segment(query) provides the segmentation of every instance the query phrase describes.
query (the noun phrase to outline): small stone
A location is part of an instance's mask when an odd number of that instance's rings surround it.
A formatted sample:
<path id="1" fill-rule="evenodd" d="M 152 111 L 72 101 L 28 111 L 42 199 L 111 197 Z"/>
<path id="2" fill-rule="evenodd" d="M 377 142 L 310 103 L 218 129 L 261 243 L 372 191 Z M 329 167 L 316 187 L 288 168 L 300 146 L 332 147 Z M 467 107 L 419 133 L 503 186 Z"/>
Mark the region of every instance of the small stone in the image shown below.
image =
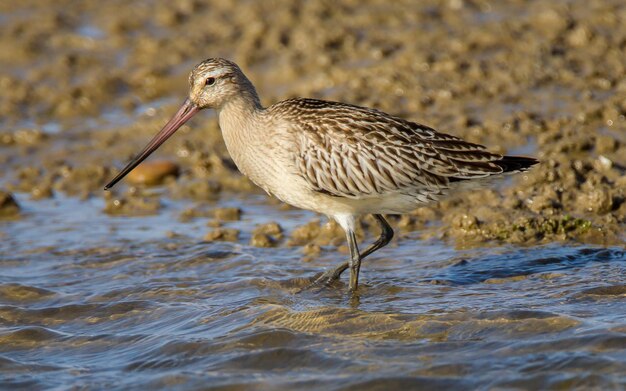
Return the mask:
<path id="1" fill-rule="evenodd" d="M 610 159 L 602 155 L 601 154 L 595 162 L 594 160 L 594 168 L 595 168 L 600 171 L 603 170 L 608 170 L 612 168 L 613 166 L 613 161 Z"/>
<path id="2" fill-rule="evenodd" d="M 250 245 L 257 247 L 264 247 L 262 248 L 274 247 L 276 243 L 276 241 L 269 235 L 261 233 L 255 233 L 254 235 L 253 233 L 250 243 Z"/>
<path id="3" fill-rule="evenodd" d="M 542 211 L 557 207 L 559 206 L 558 199 L 558 195 L 555 190 L 550 188 L 545 190 L 544 192 L 533 197 L 527 199 L 526 206 L 527 204 L 528 209 L 536 213 L 540 213 Z"/>
<path id="4" fill-rule="evenodd" d="M 205 201 L 208 200 L 217 200 L 219 197 L 219 193 L 221 190 L 221 185 L 214 181 L 201 179 L 187 180 L 185 177 L 185 180 L 178 181 L 171 184 L 172 195 L 178 198 L 188 198 Z"/>
<path id="5" fill-rule="evenodd" d="M 318 221 L 313 221 L 298 227 L 292 231 L 291 236 L 290 245 L 298 245 L 305 244 L 311 241 L 319 235 L 320 231 L 320 226 Z"/>
<path id="6" fill-rule="evenodd" d="M 223 208 L 214 209 L 213 214 L 214 218 L 218 220 L 230 221 L 241 220 L 241 209 L 234 207 L 227 207 Z"/>
<path id="7" fill-rule="evenodd" d="M 43 185 L 38 185 L 32 188 L 30 194 L 31 192 L 31 195 L 32 199 L 37 200 L 42 199 L 49 198 L 53 197 L 53 193 L 52 188 L 49 184 L 41 184 Z"/>
<path id="8" fill-rule="evenodd" d="M 613 137 L 606 135 L 600 135 L 596 137 L 595 147 L 597 152 L 601 154 L 614 152 L 618 148 L 618 144 L 617 140 Z"/>
<path id="9" fill-rule="evenodd" d="M 509 282 L 513 282 L 522 281 L 528 278 L 528 276 L 524 275 L 516 275 L 518 276 L 514 276 L 502 278 L 490 278 L 484 281 L 485 284 L 504 284 Z"/>
<path id="10" fill-rule="evenodd" d="M 253 232 L 253 236 L 251 240 L 251 245 L 259 247 L 275 247 L 278 243 L 283 237 L 283 232 L 282 228 L 279 224 L 275 222 L 271 222 L 266 224 L 260 225 L 255 228 Z"/>
<path id="11" fill-rule="evenodd" d="M 478 228 L 478 219 L 474 216 L 462 213 L 464 214 L 455 215 L 452 220 L 452 226 L 455 228 L 465 230 L 472 230 Z"/>
<path id="12" fill-rule="evenodd" d="M 105 206 L 103 211 L 108 214 L 113 215 L 142 216 L 155 214 L 160 210 L 161 206 L 160 200 L 158 198 L 150 197 L 140 197 L 128 196 L 118 197 L 112 196 L 107 192 L 105 196 Z"/>
<path id="13" fill-rule="evenodd" d="M 318 255 L 321 253 L 321 246 L 318 245 L 313 243 L 309 243 L 302 247 L 302 251 L 304 254 L 309 256 Z"/>
<path id="14" fill-rule="evenodd" d="M 590 33 L 588 29 L 584 26 L 578 26 L 571 31 L 566 37 L 567 42 L 574 47 L 583 47 L 589 42 L 590 38 Z"/>
<path id="15" fill-rule="evenodd" d="M 218 228 L 222 226 L 222 222 L 221 222 L 218 220 L 211 219 L 213 220 L 207 220 L 206 226 L 214 228 Z"/>
<path id="16" fill-rule="evenodd" d="M 577 201 L 581 209 L 598 214 L 604 214 L 610 212 L 613 205 L 612 198 L 609 191 L 606 187 L 596 187 L 585 193 L 580 194 L 577 199 Z"/>
<path id="17" fill-rule="evenodd" d="M 551 36 L 555 35 L 565 28 L 566 28 L 567 24 L 566 18 L 561 15 L 553 9 L 548 9 L 539 13 L 539 15 L 531 21 L 536 28 L 543 33 Z"/>
<path id="18" fill-rule="evenodd" d="M 153 161 L 149 162 L 144 162 L 138 166 L 127 175 L 127 179 L 130 183 L 147 185 L 149 186 L 162 184 L 167 177 L 177 177 L 179 173 L 179 166 L 171 161 Z"/>
<path id="19" fill-rule="evenodd" d="M 17 131 L 13 135 L 13 140 L 16 144 L 21 145 L 34 145 L 39 143 L 46 138 L 45 134 L 41 130 L 35 129 L 22 129 Z"/>
<path id="20" fill-rule="evenodd" d="M 0 217 L 13 217 L 19 214 L 20 208 L 16 201 L 10 193 L 0 190 Z"/>
<path id="21" fill-rule="evenodd" d="M 10 145 L 14 143 L 15 142 L 12 134 L 6 133 L 2 133 L 4 134 L 0 134 L 0 145 Z"/>
<path id="22" fill-rule="evenodd" d="M 281 226 L 277 223 L 276 222 L 272 222 L 270 223 L 269 223 L 257 226 L 254 230 L 253 233 L 257 233 L 271 235 L 278 239 L 282 238 L 283 230 Z"/>
<path id="23" fill-rule="evenodd" d="M 204 236 L 204 240 L 209 241 L 222 241 L 237 242 L 240 232 L 239 230 L 230 228 L 218 228 L 209 232 Z"/>

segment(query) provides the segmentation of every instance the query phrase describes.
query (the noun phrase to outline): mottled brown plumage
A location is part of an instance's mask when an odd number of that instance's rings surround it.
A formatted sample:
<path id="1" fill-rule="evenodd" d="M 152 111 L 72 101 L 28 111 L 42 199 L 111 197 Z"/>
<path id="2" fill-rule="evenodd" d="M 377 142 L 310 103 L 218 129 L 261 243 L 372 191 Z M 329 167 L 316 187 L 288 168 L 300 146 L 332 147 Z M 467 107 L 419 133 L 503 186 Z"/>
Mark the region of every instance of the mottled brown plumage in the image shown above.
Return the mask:
<path id="1" fill-rule="evenodd" d="M 376 110 L 348 104 L 311 99 L 291 99 L 263 108 L 252 84 L 236 64 L 224 59 L 209 59 L 197 65 L 189 75 L 190 93 L 182 108 L 151 142 L 107 187 L 113 185 L 152 152 L 180 126 L 202 108 L 214 108 L 218 113 L 220 127 L 227 147 L 237 167 L 254 182 L 271 194 L 292 205 L 325 214 L 333 218 L 345 229 L 352 259 L 320 277 L 319 281 L 335 280 L 349 265 L 351 269 L 350 289 L 356 290 L 361 259 L 390 242 L 393 232 L 381 214 L 388 213 L 406 213 L 419 205 L 437 200 L 453 191 L 502 173 L 524 171 L 538 162 L 534 158 L 503 156 L 487 151 L 485 147 Z M 362 214 L 374 214 L 382 229 L 381 237 L 363 253 L 359 253 L 354 234 L 355 219 Z"/>
<path id="2" fill-rule="evenodd" d="M 267 109 L 273 113 L 289 118 L 299 136 L 297 163 L 300 173 L 315 190 L 339 197 L 356 198 L 384 195 L 391 192 L 410 193 L 421 190 L 447 188 L 450 179 L 474 179 L 502 173 L 504 168 L 494 162 L 502 159 L 501 155 L 488 152 L 483 146 L 466 142 L 453 136 L 436 132 L 431 128 L 394 117 L 379 111 L 353 105 L 309 99 L 291 99 L 277 104 Z"/>

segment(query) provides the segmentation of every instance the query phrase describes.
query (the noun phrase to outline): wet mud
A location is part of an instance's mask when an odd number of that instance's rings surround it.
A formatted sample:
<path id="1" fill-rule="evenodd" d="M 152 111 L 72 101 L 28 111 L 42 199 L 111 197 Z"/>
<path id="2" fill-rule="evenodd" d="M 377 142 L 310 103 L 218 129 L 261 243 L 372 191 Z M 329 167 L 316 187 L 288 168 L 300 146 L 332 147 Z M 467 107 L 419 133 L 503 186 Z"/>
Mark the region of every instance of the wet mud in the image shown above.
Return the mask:
<path id="1" fill-rule="evenodd" d="M 619 22 L 624 11 L 619 1 L 597 1 L 592 8 L 581 2 L 550 3 L 513 1 L 500 5 L 483 2 L 427 2 L 417 7 L 399 2 L 378 13 L 383 4 L 308 2 L 277 7 L 270 2 L 258 3 L 180 1 L 176 2 L 94 3 L 51 7 L 35 2 L 18 6 L 5 5 L 0 46 L 4 53 L 3 95 L 0 104 L 4 176 L 8 191 L 30 192 L 34 198 L 51 197 L 55 190 L 82 197 L 105 197 L 99 186 L 159 128 L 185 95 L 187 71 L 202 57 L 224 55 L 237 61 L 254 80 L 266 105 L 291 96 L 310 96 L 372 106 L 483 144 L 499 152 L 535 155 L 542 165 L 505 183 L 503 189 L 475 191 L 416 213 L 400 229 L 411 231 L 424 228 L 421 214 L 426 213 L 428 225 L 441 225 L 442 235 L 461 242 L 494 241 L 520 243 L 567 240 L 606 244 L 621 242 L 625 219 L 626 91 L 622 50 L 626 33 Z M 215 121 L 210 116 L 195 120 L 160 152 L 162 161 L 149 163 L 128 178 L 127 185 L 160 184 L 166 176 L 181 176 L 169 185 L 178 198 L 210 198 L 223 191 L 259 192 L 235 170 L 225 150 Z M 128 202 L 143 212 L 144 204 Z"/>
<path id="2" fill-rule="evenodd" d="M 626 6 L 620 0 L 522 1 L 225 1 L 41 1 L 0 2 L 0 272 L 0 371 L 11 386 L 26 389 L 74 384 L 128 387 L 200 388 L 204 386 L 338 389 L 423 388 L 622 388 L 625 367 L 624 277 L 626 215 Z M 341 261 L 348 254 L 342 230 L 322 216 L 290 208 L 269 197 L 238 172 L 226 150 L 213 112 L 198 115 L 110 193 L 101 188 L 166 122 L 186 96 L 188 71 L 201 59 L 222 55 L 237 62 L 255 84 L 265 105 L 296 96 L 342 101 L 376 108 L 489 147 L 496 152 L 533 156 L 542 162 L 535 168 L 400 216 L 389 216 L 397 235 L 390 247 L 363 264 L 365 283 L 358 301 L 348 301 L 343 282 L 321 292 L 298 293 L 316 273 Z M 369 241 L 379 233 L 372 218 L 363 218 L 357 233 L 360 241 Z"/>

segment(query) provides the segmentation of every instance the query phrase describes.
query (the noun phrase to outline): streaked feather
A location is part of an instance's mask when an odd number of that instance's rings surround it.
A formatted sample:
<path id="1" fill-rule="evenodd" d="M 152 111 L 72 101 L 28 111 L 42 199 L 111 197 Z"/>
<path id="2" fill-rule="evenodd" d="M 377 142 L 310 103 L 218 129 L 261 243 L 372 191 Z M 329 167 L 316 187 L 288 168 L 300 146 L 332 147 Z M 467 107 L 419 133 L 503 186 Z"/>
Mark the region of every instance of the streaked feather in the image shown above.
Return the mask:
<path id="1" fill-rule="evenodd" d="M 309 184 L 312 190 L 339 197 L 358 199 L 390 193 L 412 194 L 421 202 L 431 201 L 446 193 L 450 182 L 482 178 L 508 171 L 524 169 L 535 163 L 534 159 L 505 157 L 487 151 L 484 146 L 468 142 L 454 136 L 437 132 L 432 128 L 395 117 L 376 110 L 347 104 L 300 98 L 280 102 L 269 108 L 275 115 L 285 116 L 295 129 L 298 147 L 295 162 L 298 172 Z"/>

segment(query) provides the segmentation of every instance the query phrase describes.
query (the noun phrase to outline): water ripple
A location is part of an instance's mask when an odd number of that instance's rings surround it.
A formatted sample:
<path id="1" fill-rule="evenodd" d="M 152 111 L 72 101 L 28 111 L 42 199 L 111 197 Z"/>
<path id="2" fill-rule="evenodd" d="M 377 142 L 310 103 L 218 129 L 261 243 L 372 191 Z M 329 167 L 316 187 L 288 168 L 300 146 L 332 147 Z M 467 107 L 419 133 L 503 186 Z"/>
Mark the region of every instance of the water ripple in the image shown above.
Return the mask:
<path id="1" fill-rule="evenodd" d="M 206 243 L 182 237 L 177 239 L 114 242 L 110 246 L 76 245 L 65 249 L 27 246 L 7 253 L 0 267 L 0 374 L 6 387 L 41 389 L 73 384 L 87 388 L 125 389 L 142 387 L 194 389 L 211 387 L 229 389 L 387 389 L 396 387 L 442 389 L 578 387 L 619 388 L 626 380 L 616 375 L 625 372 L 626 324 L 625 290 L 626 252 L 623 248 L 566 246 L 504 247 L 456 251 L 438 241 L 412 243 L 407 240 L 364 262 L 359 296 L 349 297 L 345 280 L 323 289 L 305 289 L 315 275 L 340 261 L 334 249 L 305 264 L 298 248 L 259 249 L 230 243 Z"/>

